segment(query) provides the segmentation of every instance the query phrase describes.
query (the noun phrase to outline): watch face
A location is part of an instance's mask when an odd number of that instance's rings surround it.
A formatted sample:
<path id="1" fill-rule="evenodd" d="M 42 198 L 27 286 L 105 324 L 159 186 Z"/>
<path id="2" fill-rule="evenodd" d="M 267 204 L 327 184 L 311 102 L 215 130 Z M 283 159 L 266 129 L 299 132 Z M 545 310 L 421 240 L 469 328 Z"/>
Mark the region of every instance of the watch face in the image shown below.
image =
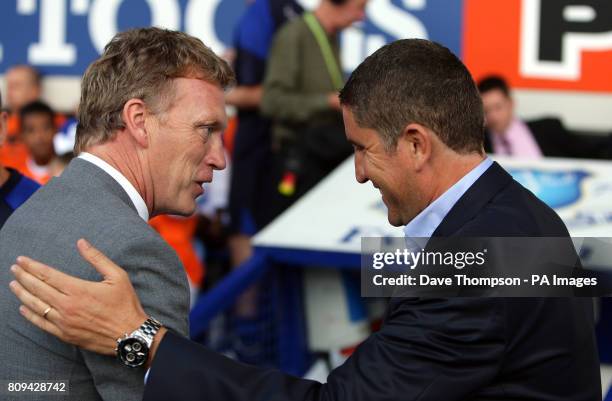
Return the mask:
<path id="1" fill-rule="evenodd" d="M 133 367 L 138 367 L 144 364 L 147 359 L 149 349 L 144 341 L 136 337 L 133 337 L 122 340 L 118 345 L 118 356 L 121 361 L 128 366 Z"/>

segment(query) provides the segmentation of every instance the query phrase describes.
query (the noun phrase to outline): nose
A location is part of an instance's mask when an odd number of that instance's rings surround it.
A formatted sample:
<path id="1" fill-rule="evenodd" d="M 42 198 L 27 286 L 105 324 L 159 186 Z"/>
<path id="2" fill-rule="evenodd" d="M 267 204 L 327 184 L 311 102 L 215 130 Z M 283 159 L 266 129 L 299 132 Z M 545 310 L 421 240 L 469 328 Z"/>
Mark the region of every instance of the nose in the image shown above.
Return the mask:
<path id="1" fill-rule="evenodd" d="M 207 164 L 211 166 L 215 170 L 221 170 L 225 169 L 226 165 L 225 150 L 224 152 L 223 142 L 220 135 L 214 135 L 213 143 L 211 145 L 210 151 L 206 160 Z"/>
<path id="2" fill-rule="evenodd" d="M 362 184 L 367 182 L 368 181 L 364 166 L 363 157 L 360 152 L 355 152 L 354 158 L 355 168 L 355 175 L 357 182 L 361 183 Z"/>

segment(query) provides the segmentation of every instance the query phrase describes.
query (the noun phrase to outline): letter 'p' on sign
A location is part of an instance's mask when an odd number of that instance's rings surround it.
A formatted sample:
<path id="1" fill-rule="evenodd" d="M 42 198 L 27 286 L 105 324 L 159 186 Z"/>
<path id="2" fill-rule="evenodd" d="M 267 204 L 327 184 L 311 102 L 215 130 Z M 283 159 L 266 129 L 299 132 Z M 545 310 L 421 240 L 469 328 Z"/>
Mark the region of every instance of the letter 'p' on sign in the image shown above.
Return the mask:
<path id="1" fill-rule="evenodd" d="M 612 51 L 612 1 L 608 0 L 522 0 L 521 24 L 520 72 L 523 77 L 528 78 L 553 79 L 571 81 L 581 80 L 582 54 L 586 51 Z"/>

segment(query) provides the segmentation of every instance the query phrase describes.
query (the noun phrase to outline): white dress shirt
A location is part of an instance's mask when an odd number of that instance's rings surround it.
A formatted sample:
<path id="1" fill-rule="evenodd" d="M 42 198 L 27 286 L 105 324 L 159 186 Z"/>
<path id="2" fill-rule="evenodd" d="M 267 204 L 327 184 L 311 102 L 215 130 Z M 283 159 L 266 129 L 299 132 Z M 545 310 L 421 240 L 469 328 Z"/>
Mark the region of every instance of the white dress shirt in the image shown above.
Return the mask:
<path id="1" fill-rule="evenodd" d="M 100 158 L 92 154 L 85 152 L 81 152 L 78 157 L 95 165 L 100 168 L 112 177 L 123 189 L 128 195 L 136 209 L 140 217 L 146 222 L 149 220 L 149 212 L 144 200 L 140 194 L 136 189 L 124 175 L 112 166 Z"/>
<path id="2" fill-rule="evenodd" d="M 405 238 L 430 238 L 450 210 L 485 171 L 493 164 L 493 160 L 487 157 L 478 165 L 474 168 L 429 205 L 404 227 Z"/>

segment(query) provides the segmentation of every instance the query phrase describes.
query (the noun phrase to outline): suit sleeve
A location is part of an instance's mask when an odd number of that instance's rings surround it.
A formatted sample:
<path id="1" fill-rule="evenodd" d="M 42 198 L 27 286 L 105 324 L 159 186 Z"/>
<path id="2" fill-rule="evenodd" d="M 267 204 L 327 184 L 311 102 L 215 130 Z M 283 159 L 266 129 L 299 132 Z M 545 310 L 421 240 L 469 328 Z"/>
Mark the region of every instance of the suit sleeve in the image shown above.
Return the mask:
<path id="1" fill-rule="evenodd" d="M 304 93 L 299 86 L 299 72 L 302 67 L 300 61 L 300 39 L 294 30 L 286 29 L 293 27 L 287 24 L 275 37 L 268 62 L 264 83 L 261 110 L 264 115 L 271 118 L 292 123 L 301 123 L 306 122 L 318 112 L 330 110 L 326 93 Z"/>
<path id="2" fill-rule="evenodd" d="M 212 400 L 236 401 L 293 400 L 327 401 L 440 400 L 450 401 L 463 399 L 492 380 L 498 371 L 504 351 L 503 305 L 492 299 L 467 299 L 416 299 L 393 300 L 381 331 L 369 337 L 343 365 L 331 372 L 325 384 L 290 376 L 274 370 L 251 367 L 231 360 L 169 332 L 162 341 L 152 366 L 144 397 L 144 401 L 158 401 L 170 399 L 181 401 Z"/>
<path id="3" fill-rule="evenodd" d="M 162 322 L 169 328 L 183 335 L 188 334 L 188 318 L 189 294 L 184 271 L 175 253 L 159 238 L 149 237 L 145 238 L 133 238 L 129 242 L 117 243 L 110 249 L 105 250 L 111 259 L 127 271 L 145 311 Z M 84 350 L 79 350 L 91 374 L 97 390 L 102 399 L 106 401 L 115 400 L 120 401 L 141 399 L 144 389 L 144 369 L 130 369 L 113 357 L 100 355 Z"/>

